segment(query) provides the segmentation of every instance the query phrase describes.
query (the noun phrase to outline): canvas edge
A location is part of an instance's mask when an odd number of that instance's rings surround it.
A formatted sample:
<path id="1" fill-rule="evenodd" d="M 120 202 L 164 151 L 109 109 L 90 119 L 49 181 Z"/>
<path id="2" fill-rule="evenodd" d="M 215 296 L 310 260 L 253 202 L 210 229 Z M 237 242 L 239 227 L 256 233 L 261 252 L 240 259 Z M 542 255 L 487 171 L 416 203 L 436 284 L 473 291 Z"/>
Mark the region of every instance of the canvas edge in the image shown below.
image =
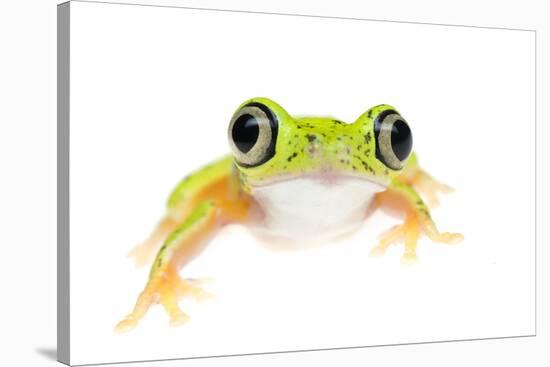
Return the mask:
<path id="1" fill-rule="evenodd" d="M 70 276 L 69 219 L 69 131 L 70 109 L 69 101 L 70 97 L 70 1 L 57 5 L 57 361 L 69 365 L 70 361 Z"/>

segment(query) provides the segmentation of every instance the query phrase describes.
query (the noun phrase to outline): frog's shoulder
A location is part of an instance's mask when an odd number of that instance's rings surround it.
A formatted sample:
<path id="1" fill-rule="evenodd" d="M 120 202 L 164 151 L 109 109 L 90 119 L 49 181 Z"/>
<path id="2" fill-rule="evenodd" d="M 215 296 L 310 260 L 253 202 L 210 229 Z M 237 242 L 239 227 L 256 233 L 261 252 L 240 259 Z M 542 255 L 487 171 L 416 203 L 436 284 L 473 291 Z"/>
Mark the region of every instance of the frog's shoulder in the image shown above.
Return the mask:
<path id="1" fill-rule="evenodd" d="M 167 201 L 167 206 L 169 209 L 174 207 L 183 201 L 195 195 L 210 184 L 217 181 L 222 178 L 231 175 L 234 169 L 234 160 L 232 156 L 228 154 L 198 169 L 184 177 L 173 190 Z"/>

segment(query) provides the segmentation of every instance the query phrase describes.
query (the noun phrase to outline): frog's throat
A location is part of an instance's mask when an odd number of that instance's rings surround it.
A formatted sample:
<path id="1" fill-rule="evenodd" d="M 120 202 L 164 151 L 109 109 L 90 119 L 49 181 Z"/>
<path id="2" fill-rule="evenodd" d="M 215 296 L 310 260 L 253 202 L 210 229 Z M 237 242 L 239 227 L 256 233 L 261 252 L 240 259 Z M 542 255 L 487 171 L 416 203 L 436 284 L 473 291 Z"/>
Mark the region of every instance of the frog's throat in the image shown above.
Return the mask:
<path id="1" fill-rule="evenodd" d="M 386 190 L 384 185 L 363 178 L 338 176 L 333 182 L 324 177 L 320 179 L 315 177 L 299 176 L 301 177 L 254 187 L 253 192 L 254 199 L 262 210 L 264 221 L 261 227 L 269 233 L 278 237 L 306 239 L 331 238 L 346 233 L 350 233 L 363 223 L 369 206 L 376 193 Z"/>

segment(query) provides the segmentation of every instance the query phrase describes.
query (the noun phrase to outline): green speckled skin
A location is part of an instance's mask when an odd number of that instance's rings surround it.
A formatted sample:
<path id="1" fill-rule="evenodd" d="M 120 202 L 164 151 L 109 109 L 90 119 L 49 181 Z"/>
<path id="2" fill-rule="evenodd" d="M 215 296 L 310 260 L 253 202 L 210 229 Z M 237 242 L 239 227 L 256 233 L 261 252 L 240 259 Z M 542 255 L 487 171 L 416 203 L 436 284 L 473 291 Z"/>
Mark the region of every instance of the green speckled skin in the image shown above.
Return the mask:
<path id="1" fill-rule="evenodd" d="M 275 112 L 278 118 L 279 128 L 275 151 L 275 156 L 265 163 L 257 167 L 248 168 L 239 166 L 245 190 L 250 191 L 251 186 L 268 183 L 280 177 L 302 175 L 321 171 L 325 168 L 352 176 L 366 177 L 385 186 L 389 185 L 394 177 L 398 175 L 400 171 L 389 169 L 375 157 L 375 142 L 373 129 L 374 119 L 380 112 L 389 109 L 396 110 L 392 106 L 386 105 L 375 106 L 364 113 L 352 123 L 346 123 L 336 119 L 315 117 L 299 118 L 293 118 L 278 104 L 266 98 L 253 98 L 243 103 L 239 108 L 252 102 L 258 102 L 267 106 Z"/>

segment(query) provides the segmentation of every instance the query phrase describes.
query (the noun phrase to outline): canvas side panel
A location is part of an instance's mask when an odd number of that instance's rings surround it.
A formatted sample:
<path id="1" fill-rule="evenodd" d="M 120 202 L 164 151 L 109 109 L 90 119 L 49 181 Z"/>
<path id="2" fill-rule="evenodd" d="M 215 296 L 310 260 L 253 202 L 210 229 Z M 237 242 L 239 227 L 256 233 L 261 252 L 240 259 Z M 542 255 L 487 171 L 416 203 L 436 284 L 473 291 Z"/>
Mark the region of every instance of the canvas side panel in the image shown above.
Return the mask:
<path id="1" fill-rule="evenodd" d="M 70 223 L 69 210 L 69 153 L 70 146 L 69 142 L 70 92 L 70 2 L 57 5 L 57 191 L 57 298 L 57 361 L 70 365 L 70 270 L 69 255 L 70 251 L 69 242 Z"/>

